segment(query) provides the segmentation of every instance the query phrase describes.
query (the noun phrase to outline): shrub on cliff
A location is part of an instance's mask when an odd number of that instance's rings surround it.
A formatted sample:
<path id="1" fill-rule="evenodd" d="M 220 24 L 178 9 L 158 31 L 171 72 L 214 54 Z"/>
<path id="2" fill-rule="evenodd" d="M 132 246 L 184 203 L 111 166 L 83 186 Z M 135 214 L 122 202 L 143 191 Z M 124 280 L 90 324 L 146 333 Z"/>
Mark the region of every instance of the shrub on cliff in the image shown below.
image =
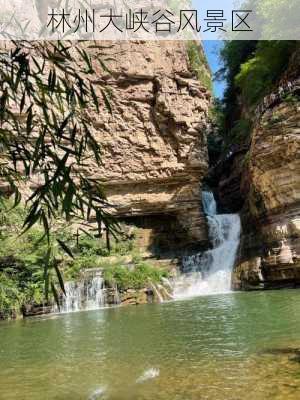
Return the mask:
<path id="1" fill-rule="evenodd" d="M 167 277 L 167 273 L 164 269 L 160 269 L 144 262 L 139 264 L 131 266 L 131 267 L 119 265 L 111 265 L 104 269 L 104 278 L 108 285 L 113 287 L 117 286 L 119 290 L 134 289 L 141 289 L 148 286 L 150 282 L 157 283 L 161 282 L 162 278 Z"/>
<path id="2" fill-rule="evenodd" d="M 271 91 L 272 86 L 281 75 L 287 67 L 290 58 L 296 48 L 296 41 L 261 41 L 263 42 L 258 42 L 256 50 L 253 56 L 249 60 L 242 64 L 241 64 L 239 73 L 235 77 L 235 84 L 237 88 L 239 88 L 243 99 L 248 106 L 259 103 L 263 96 L 267 95 Z"/>

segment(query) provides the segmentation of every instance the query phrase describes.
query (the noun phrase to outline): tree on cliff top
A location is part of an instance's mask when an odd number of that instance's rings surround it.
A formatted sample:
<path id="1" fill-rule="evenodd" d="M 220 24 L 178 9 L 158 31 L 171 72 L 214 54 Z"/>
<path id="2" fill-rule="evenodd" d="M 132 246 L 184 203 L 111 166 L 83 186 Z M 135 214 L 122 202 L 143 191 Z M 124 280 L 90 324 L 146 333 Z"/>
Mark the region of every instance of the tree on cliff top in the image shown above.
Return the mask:
<path id="1" fill-rule="evenodd" d="M 59 218 L 69 221 L 74 220 L 82 224 L 90 220 L 91 216 L 97 220 L 98 232 L 101 236 L 101 226 L 105 224 L 107 232 L 114 232 L 117 227 L 107 210 L 108 206 L 101 185 L 84 172 L 92 161 L 97 165 L 101 164 L 100 149 L 92 133 L 91 113 L 99 113 L 99 102 L 103 102 L 110 107 L 105 88 L 95 87 L 92 80 L 94 71 L 93 62 L 82 46 L 75 46 L 66 42 L 9 42 L 8 47 L 0 49 L 0 181 L 8 185 L 16 206 L 22 200 L 26 203 L 27 214 L 24 221 L 24 232 L 37 223 L 44 228 L 44 238 L 48 243 L 48 250 L 45 256 L 44 274 L 46 293 L 50 287 L 56 299 L 57 295 L 54 283 L 51 279 L 52 274 L 51 269 L 55 270 L 57 275 L 56 279 L 64 292 L 63 280 L 53 255 L 51 231 L 54 222 Z M 32 191 L 26 196 L 24 188 L 33 181 L 37 181 Z M 72 256 L 66 245 L 60 240 L 60 246 Z"/>

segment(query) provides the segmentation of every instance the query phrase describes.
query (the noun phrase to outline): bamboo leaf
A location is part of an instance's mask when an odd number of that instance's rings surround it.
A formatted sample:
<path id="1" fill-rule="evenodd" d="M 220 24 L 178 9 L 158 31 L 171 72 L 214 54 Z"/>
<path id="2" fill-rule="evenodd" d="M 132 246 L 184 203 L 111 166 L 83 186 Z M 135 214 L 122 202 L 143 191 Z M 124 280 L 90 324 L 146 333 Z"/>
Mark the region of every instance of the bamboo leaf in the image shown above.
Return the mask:
<path id="1" fill-rule="evenodd" d="M 111 104 L 106 92 L 104 91 L 106 90 L 101 89 L 101 91 L 104 101 L 105 105 L 108 110 L 111 115 L 112 113 L 112 109 Z"/>
<path id="2" fill-rule="evenodd" d="M 56 262 L 54 265 L 54 266 L 56 273 L 60 286 L 61 289 L 65 296 L 66 296 L 66 293 L 63 279 L 59 268 Z"/>
<path id="3" fill-rule="evenodd" d="M 26 95 L 26 91 L 24 90 L 21 100 L 20 105 L 20 112 L 21 114 L 24 108 Z"/>
<path id="4" fill-rule="evenodd" d="M 98 99 L 92 84 L 90 82 L 90 88 L 92 96 L 94 103 L 95 106 L 98 113 L 99 113 L 99 104 Z"/>
<path id="5" fill-rule="evenodd" d="M 57 306 L 59 311 L 60 311 L 60 307 L 59 298 L 57 291 L 53 282 L 51 282 L 51 290 Z"/>
<path id="6" fill-rule="evenodd" d="M 32 109 L 33 105 L 31 105 L 27 111 L 28 117 L 27 115 L 26 127 L 26 131 L 28 135 L 31 133 L 32 129 L 33 117 L 33 113 Z"/>
<path id="7" fill-rule="evenodd" d="M 64 242 L 59 239 L 57 239 L 57 241 L 62 249 L 64 249 L 62 250 L 70 256 L 70 257 L 74 259 L 74 257 L 71 250 L 70 249 Z"/>

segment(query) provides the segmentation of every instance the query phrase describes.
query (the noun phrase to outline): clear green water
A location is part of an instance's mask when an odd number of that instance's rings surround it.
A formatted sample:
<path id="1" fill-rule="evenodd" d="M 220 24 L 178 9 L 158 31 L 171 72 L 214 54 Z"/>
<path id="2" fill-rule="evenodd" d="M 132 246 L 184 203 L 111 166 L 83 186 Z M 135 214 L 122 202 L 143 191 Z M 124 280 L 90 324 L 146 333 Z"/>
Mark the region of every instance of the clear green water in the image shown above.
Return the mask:
<path id="1" fill-rule="evenodd" d="M 294 354 L 280 350 L 300 347 L 300 291 L 280 291 L 276 292 L 239 293 L 198 298 L 192 300 L 155 305 L 100 310 L 91 312 L 54 316 L 49 318 L 0 323 L 0 399 L 42 400 L 47 399 L 65 400 L 94 399 L 135 400 L 251 400 L 291 400 L 300 400 L 300 363 L 292 359 Z M 149 369 L 155 369 L 152 379 L 144 380 L 140 377 Z M 280 351 L 270 352 L 270 348 Z"/>

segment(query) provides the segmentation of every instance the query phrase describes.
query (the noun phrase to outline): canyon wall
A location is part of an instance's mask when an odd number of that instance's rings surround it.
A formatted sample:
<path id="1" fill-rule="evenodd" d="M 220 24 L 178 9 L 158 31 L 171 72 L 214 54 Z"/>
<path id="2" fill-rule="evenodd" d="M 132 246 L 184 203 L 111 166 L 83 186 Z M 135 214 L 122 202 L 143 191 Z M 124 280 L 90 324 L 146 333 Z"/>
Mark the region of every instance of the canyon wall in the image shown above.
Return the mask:
<path id="1" fill-rule="evenodd" d="M 219 185 L 219 194 L 224 207 L 229 206 L 230 201 L 237 197 L 239 202 L 243 204 L 241 212 L 243 231 L 239 256 L 233 275 L 233 289 L 262 289 L 288 287 L 294 287 L 300 285 L 300 103 L 299 54 L 295 54 L 290 67 L 272 94 L 266 97 L 256 111 L 256 119 L 251 136 L 251 143 L 249 151 L 242 148 L 233 153 L 228 175 L 222 178 Z M 224 182 L 228 184 L 224 192 Z"/>
<path id="2" fill-rule="evenodd" d="M 207 172 L 208 164 L 206 132 L 208 127 L 208 112 L 210 105 L 210 93 L 198 79 L 191 67 L 185 42 L 127 42 L 85 42 L 86 49 L 93 59 L 100 57 L 106 68 L 102 68 L 100 62 L 96 68 L 95 84 L 100 83 L 109 89 L 112 113 L 103 106 L 100 115 L 94 115 L 94 134 L 101 146 L 102 152 L 103 168 L 96 169 L 91 165 L 88 172 L 103 183 L 109 201 L 114 207 L 114 212 L 117 217 L 145 228 L 143 244 L 152 249 L 159 246 L 160 250 L 203 246 L 207 244 L 206 224 L 201 205 L 201 182 Z"/>

